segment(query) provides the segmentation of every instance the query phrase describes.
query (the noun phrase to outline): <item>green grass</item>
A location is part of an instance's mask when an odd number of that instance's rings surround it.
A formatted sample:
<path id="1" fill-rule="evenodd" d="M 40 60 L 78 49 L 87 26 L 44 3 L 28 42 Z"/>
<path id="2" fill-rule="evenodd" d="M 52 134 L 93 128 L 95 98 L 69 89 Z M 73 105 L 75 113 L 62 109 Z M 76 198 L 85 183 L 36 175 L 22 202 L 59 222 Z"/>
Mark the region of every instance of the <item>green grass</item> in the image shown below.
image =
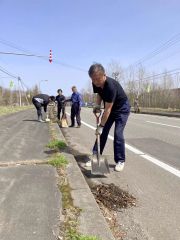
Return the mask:
<path id="1" fill-rule="evenodd" d="M 70 234 L 69 232 L 68 238 L 67 236 L 68 240 L 101 240 L 99 238 L 91 236 L 87 236 L 75 233 L 76 232 L 71 232 Z"/>
<path id="2" fill-rule="evenodd" d="M 21 106 L 23 107 L 15 106 L 0 106 L 0 115 L 4 115 L 20 111 L 25 110 L 32 108 L 32 106 Z"/>
<path id="3" fill-rule="evenodd" d="M 67 165 L 68 163 L 68 162 L 65 156 L 61 155 L 56 155 L 58 156 L 55 156 L 51 159 L 48 161 L 48 165 L 49 164 L 55 167 L 62 167 Z"/>
<path id="4" fill-rule="evenodd" d="M 77 232 L 78 231 L 71 226 L 68 230 L 66 234 L 66 238 L 64 239 L 71 240 L 101 240 L 101 239 L 94 236 L 87 235 L 83 235 Z"/>
<path id="5" fill-rule="evenodd" d="M 77 239 L 78 240 L 101 240 L 99 238 L 95 237 L 87 236 L 79 235 Z"/>
<path id="6" fill-rule="evenodd" d="M 57 140 L 53 140 L 49 142 L 46 146 L 51 149 L 57 149 L 55 148 L 63 149 L 67 146 L 65 142 L 63 141 Z"/>

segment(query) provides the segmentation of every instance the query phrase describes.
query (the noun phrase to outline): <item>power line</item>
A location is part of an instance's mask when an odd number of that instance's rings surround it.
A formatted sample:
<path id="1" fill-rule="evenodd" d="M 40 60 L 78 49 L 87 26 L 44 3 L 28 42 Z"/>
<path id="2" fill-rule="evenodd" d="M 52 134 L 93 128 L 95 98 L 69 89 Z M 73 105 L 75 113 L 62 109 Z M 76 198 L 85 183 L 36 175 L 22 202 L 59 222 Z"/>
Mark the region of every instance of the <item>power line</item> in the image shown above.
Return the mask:
<path id="1" fill-rule="evenodd" d="M 82 68 L 72 65 L 61 62 L 57 60 L 53 60 L 54 63 L 61 65 L 65 67 L 77 70 L 84 72 L 88 72 L 88 71 Z"/>
<path id="2" fill-rule="evenodd" d="M 21 78 L 21 83 L 28 91 L 29 88 L 22 80 Z"/>
<path id="3" fill-rule="evenodd" d="M 130 66 L 135 67 L 137 65 L 141 64 L 146 61 L 152 58 L 160 53 L 165 50 L 176 44 L 176 43 L 180 41 L 180 33 L 177 34 L 164 43 L 162 44 L 157 48 L 153 51 L 148 54 L 142 58 L 138 60 L 133 64 Z"/>
<path id="4" fill-rule="evenodd" d="M 0 78 L 10 78 L 8 77 L 0 76 Z"/>
<path id="5" fill-rule="evenodd" d="M 180 51 L 177 51 L 173 53 L 165 57 L 164 57 L 158 61 L 153 64 L 148 65 L 150 64 L 146 65 L 146 67 L 149 67 L 150 65 L 150 67 L 155 65 L 162 61 L 167 59 L 179 53 L 180 53 Z"/>
<path id="6" fill-rule="evenodd" d="M 161 77 L 167 75 L 165 74 L 174 75 L 180 73 L 180 68 L 179 71 L 175 72 L 170 72 L 172 73 L 167 72 L 163 73 L 150 76 L 143 78 L 141 79 L 144 80 L 152 78 L 156 78 Z"/>
<path id="7" fill-rule="evenodd" d="M 46 58 L 44 57 L 49 58 L 47 56 L 43 56 L 32 54 L 19 53 L 9 52 L 1 52 L 0 50 L 0 54 L 11 55 L 15 55 L 26 56 L 30 56 L 39 57 L 43 58 L 41 57 Z"/>
<path id="8" fill-rule="evenodd" d="M 33 54 L 17 53 L 11 52 L 4 52 L 0 51 L 0 54 L 11 55 L 24 56 L 28 56 L 28 57 L 30 56 L 42 58 L 49 58 L 46 56 L 44 56 Z M 84 69 L 83 69 L 79 67 L 78 67 L 68 64 L 55 60 L 52 61 L 55 63 L 61 65 L 65 67 L 70 68 L 81 71 L 86 72 L 88 71 Z"/>
<path id="9" fill-rule="evenodd" d="M 150 58 L 151 58 L 158 54 L 164 50 L 165 50 L 175 44 L 180 41 L 180 33 L 176 35 L 166 42 L 161 45 L 159 46 L 161 47 L 159 47 L 146 56 L 137 61 L 135 64 L 139 64 L 149 59 Z M 178 38 L 178 39 L 175 38 L 179 37 Z"/>
<path id="10" fill-rule="evenodd" d="M 139 81 L 146 80 L 152 78 L 156 78 L 161 77 L 167 74 L 173 75 L 178 74 L 180 73 L 180 68 L 176 68 L 178 69 L 175 69 L 161 73 L 152 75 L 145 77 L 144 77 L 140 79 L 134 81 Z"/>
<path id="11" fill-rule="evenodd" d="M 18 46 L 13 43 L 3 39 L 0 39 L 0 43 L 2 43 L 4 45 L 9 46 L 13 48 L 27 53 L 32 53 L 30 51 Z"/>
<path id="12" fill-rule="evenodd" d="M 180 41 L 180 33 L 178 33 L 167 41 L 159 46 L 159 47 L 144 57 L 140 59 L 130 66 L 132 67 L 142 63 L 143 62 L 147 61 L 147 60 L 152 58 L 164 50 L 165 50 L 175 44 Z M 29 50 L 25 50 L 22 48 L 17 46 L 10 42 L 8 42 L 4 40 L 0 39 L 0 41 L 1 43 L 14 48 L 20 50 L 24 52 L 28 52 L 28 54 L 18 53 L 4 52 L 0 52 L 0 54 L 9 54 L 23 56 L 32 56 L 41 58 L 45 60 L 46 59 L 47 61 L 48 56 L 43 56 L 31 53 Z M 76 66 L 65 63 L 59 61 L 55 59 L 52 61 L 55 63 L 63 66 L 69 68 L 74 69 L 80 71 L 86 72 L 88 71 L 84 69 Z"/>
<path id="13" fill-rule="evenodd" d="M 21 81 L 21 85 L 22 83 L 26 88 L 27 90 L 28 88 L 28 86 L 24 83 L 20 77 L 16 76 L 15 75 L 11 73 L 7 70 L 1 66 L 0 67 L 0 71 L 8 75 L 13 78 L 18 79 L 16 80 Z"/>
<path id="14" fill-rule="evenodd" d="M 18 77 L 8 71 L 2 67 L 0 65 L 0 71 L 16 79 L 18 79 Z"/>
<path id="15" fill-rule="evenodd" d="M 4 52 L 0 52 L 0 54 L 4 54 L 24 56 L 32 56 L 42 58 L 44 60 L 46 60 L 50 58 L 47 56 L 43 56 L 35 54 L 34 54 L 30 51 L 29 50 L 25 50 L 22 48 L 17 46 L 10 42 L 8 42 L 2 39 L 0 39 L 0 43 L 22 51 L 28 54 L 18 53 L 12 53 Z M 86 72 L 88 71 L 80 67 L 65 63 L 59 61 L 54 58 L 52 62 L 63 66 L 69 68 L 84 72 Z"/>
<path id="16" fill-rule="evenodd" d="M 29 56 L 41 57 L 42 59 L 47 60 L 48 58 L 48 56 L 39 56 L 38 54 L 32 53 L 32 52 L 28 50 L 18 46 L 11 42 L 7 41 L 3 39 L 0 39 L 0 43 L 5 44 L 3 45 L 9 46 L 13 48 L 21 51 L 27 53 L 26 57 L 27 56 L 28 56 L 29 53 Z M 20 53 L 21 54 L 13 54 L 16 55 L 24 55 Z"/>

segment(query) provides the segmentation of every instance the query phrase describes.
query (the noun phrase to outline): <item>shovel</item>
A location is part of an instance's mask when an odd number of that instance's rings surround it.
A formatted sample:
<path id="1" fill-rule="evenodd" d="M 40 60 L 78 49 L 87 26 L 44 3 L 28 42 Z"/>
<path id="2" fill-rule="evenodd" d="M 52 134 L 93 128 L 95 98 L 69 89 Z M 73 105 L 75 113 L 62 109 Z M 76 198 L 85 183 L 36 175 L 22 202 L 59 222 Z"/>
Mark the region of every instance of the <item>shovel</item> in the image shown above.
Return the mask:
<path id="1" fill-rule="evenodd" d="M 97 153 L 98 154 L 93 154 L 91 158 L 91 164 L 92 168 L 91 173 L 94 175 L 102 175 L 109 174 L 110 172 L 108 162 L 106 158 L 100 154 L 100 134 L 96 134 Z M 98 113 L 95 114 L 96 118 L 97 127 L 98 127 L 99 121 L 100 115 L 101 117 L 101 111 L 100 113 L 96 114 Z"/>

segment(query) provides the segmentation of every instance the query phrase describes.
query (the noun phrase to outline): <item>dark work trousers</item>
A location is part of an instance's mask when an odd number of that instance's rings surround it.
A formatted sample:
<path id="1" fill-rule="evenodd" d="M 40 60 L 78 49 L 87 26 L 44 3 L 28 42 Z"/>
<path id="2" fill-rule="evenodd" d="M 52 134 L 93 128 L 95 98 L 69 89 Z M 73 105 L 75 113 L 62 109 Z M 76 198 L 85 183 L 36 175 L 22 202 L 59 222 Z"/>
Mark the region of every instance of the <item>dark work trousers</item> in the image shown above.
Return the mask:
<path id="1" fill-rule="evenodd" d="M 81 124 L 81 120 L 80 116 L 81 106 L 80 108 L 79 103 L 73 103 L 71 107 L 71 125 L 74 126 L 75 124 L 75 118 L 76 116 L 76 120 L 79 127 Z"/>
<path id="2" fill-rule="evenodd" d="M 114 159 L 116 163 L 121 162 L 125 162 L 125 142 L 123 133 L 126 123 L 128 119 L 129 113 L 119 113 L 118 115 L 116 114 L 117 115 L 110 114 L 110 115 L 103 129 L 103 131 L 101 135 L 100 136 L 100 153 L 101 155 L 103 151 L 105 146 L 110 129 L 115 121 L 114 136 Z M 97 152 L 97 146 L 96 141 L 93 148 L 93 152 Z"/>
<path id="3" fill-rule="evenodd" d="M 57 117 L 60 121 L 60 115 L 62 111 L 62 117 L 64 115 L 65 111 L 65 107 L 63 106 L 58 106 L 57 109 Z"/>
<path id="4" fill-rule="evenodd" d="M 34 99 L 32 99 L 32 103 L 33 103 L 37 110 L 37 113 L 38 117 L 42 116 L 42 110 L 41 112 L 42 107 L 41 103 L 40 103 Z"/>

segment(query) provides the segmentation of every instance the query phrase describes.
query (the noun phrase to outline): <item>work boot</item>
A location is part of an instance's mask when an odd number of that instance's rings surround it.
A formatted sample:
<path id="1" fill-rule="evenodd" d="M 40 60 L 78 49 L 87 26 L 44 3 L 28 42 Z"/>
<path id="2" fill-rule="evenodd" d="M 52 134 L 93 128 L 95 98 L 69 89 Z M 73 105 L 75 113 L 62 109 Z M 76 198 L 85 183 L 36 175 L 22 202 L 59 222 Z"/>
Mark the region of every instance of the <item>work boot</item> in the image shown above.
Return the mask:
<path id="1" fill-rule="evenodd" d="M 123 171 L 124 167 L 124 162 L 118 162 L 117 164 L 116 162 L 115 171 L 119 172 L 122 171 Z"/>

